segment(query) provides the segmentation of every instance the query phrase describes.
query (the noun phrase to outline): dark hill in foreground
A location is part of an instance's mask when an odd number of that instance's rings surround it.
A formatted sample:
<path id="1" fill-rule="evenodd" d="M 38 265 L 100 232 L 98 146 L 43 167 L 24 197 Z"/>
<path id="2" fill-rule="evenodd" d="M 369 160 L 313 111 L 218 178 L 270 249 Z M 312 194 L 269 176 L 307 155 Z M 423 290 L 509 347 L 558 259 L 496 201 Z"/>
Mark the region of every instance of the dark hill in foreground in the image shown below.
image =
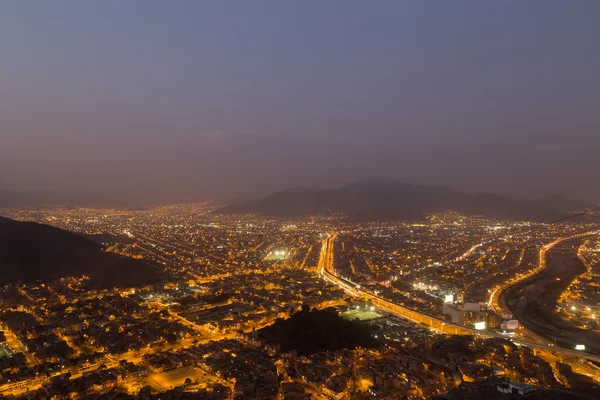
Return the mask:
<path id="1" fill-rule="evenodd" d="M 289 217 L 297 217 L 335 212 L 343 213 L 353 220 L 414 220 L 423 218 L 424 214 L 452 210 L 468 215 L 480 215 L 490 218 L 514 220 L 549 221 L 562 217 L 562 212 L 493 194 L 466 194 L 456 190 L 445 188 L 414 185 L 388 179 L 366 179 L 338 189 L 324 189 L 306 188 L 292 189 L 272 194 L 260 200 L 226 206 L 218 212 L 228 214 L 258 214 L 266 216 Z"/>
<path id="2" fill-rule="evenodd" d="M 91 279 L 91 285 L 97 287 L 127 287 L 157 282 L 161 279 L 158 270 L 145 262 L 105 252 L 99 244 L 76 234 L 46 225 L 29 222 L 19 222 L 0 217 L 0 284 L 54 280 L 62 277 L 88 275 Z"/>
<path id="3" fill-rule="evenodd" d="M 323 351 L 333 351 L 346 348 L 351 349 L 358 347 L 373 347 L 378 343 L 371 335 L 368 327 L 357 322 L 345 320 L 336 313 L 326 310 L 304 310 L 296 313 L 287 319 L 277 319 L 275 323 L 259 331 L 259 336 L 271 343 L 279 344 L 282 352 L 297 350 L 299 354 L 307 355 Z"/>

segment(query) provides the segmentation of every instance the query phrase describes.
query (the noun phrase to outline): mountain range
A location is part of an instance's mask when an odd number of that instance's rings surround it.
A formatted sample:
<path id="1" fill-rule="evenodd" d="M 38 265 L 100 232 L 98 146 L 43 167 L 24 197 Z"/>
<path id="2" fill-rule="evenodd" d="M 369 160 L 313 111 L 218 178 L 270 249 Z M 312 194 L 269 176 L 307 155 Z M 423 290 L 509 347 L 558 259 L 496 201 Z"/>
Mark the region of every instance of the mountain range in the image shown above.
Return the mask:
<path id="1" fill-rule="evenodd" d="M 105 252 L 101 245 L 80 235 L 50 226 L 31 222 L 20 222 L 0 217 L 0 284 L 50 281 L 69 276 L 80 276 L 86 273 L 90 278 L 90 286 L 104 288 L 136 286 L 158 282 L 163 278 L 157 268 L 143 261 L 125 257 L 112 253 Z"/>
<path id="2" fill-rule="evenodd" d="M 550 196 L 542 197 L 533 199 L 529 201 L 532 204 L 542 207 L 553 209 L 558 211 L 565 212 L 581 211 L 599 207 L 596 205 L 558 195 L 552 195 Z"/>
<path id="3" fill-rule="evenodd" d="M 573 201 L 552 202 L 553 198 L 539 199 L 534 202 L 517 200 L 493 194 L 485 193 L 467 194 L 454 189 L 408 184 L 393 179 L 371 178 L 358 181 L 343 187 L 334 189 L 302 188 L 295 188 L 271 194 L 259 200 L 228 205 L 217 211 L 223 214 L 255 214 L 278 217 L 297 217 L 330 213 L 342 213 L 352 220 L 421 220 L 425 214 L 451 210 L 467 215 L 479 215 L 489 218 L 515 220 L 550 221 L 563 217 L 568 205 L 572 204 L 576 209 L 581 205 Z M 560 209 L 548 206 L 553 204 L 561 205 Z"/>
<path id="4" fill-rule="evenodd" d="M 394 179 L 378 178 L 367 178 L 339 188 L 332 189 L 312 188 L 295 188 L 271 194 L 257 200 L 238 200 L 219 210 L 220 213 L 260 214 L 267 216 L 294 217 L 323 214 L 330 212 L 344 213 L 352 220 L 404 220 L 421 219 L 425 213 L 453 210 L 469 215 L 480 215 L 492 218 L 522 220 L 548 221 L 574 211 L 580 211 L 597 207 L 596 205 L 558 195 L 537 198 L 529 200 L 516 200 L 498 195 L 486 193 L 467 194 L 453 189 L 405 183 Z M 14 208 L 55 206 L 108 207 L 136 209 L 148 208 L 138 205 L 124 204 L 107 199 L 89 196 L 46 191 L 30 192 L 14 192 L 0 189 L 0 208 Z"/>

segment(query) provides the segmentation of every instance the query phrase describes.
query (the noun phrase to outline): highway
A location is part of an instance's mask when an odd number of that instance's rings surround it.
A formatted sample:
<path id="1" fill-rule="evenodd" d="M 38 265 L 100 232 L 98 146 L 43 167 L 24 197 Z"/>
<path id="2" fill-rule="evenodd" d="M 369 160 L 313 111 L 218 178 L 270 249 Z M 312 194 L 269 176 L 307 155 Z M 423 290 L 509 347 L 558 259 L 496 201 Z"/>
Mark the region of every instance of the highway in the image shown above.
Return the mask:
<path id="1" fill-rule="evenodd" d="M 545 245 L 540 249 L 539 256 L 539 262 L 538 267 L 528 273 L 505 282 L 501 285 L 493 289 L 493 290 L 490 296 L 489 304 L 495 312 L 501 315 L 506 315 L 511 314 L 510 310 L 505 305 L 501 305 L 499 301 L 501 294 L 510 287 L 534 276 L 546 268 L 546 252 L 553 247 L 562 242 L 571 239 L 587 236 L 598 233 L 598 231 L 587 231 L 571 236 L 557 239 L 554 241 Z"/>
<path id="2" fill-rule="evenodd" d="M 338 286 L 353 296 L 370 301 L 375 306 L 386 312 L 396 315 L 413 322 L 425 325 L 438 332 L 455 335 L 472 335 L 483 338 L 489 338 L 494 337 L 508 339 L 503 334 L 478 330 L 444 320 L 438 317 L 407 308 L 364 290 L 358 285 L 344 278 L 336 276 L 334 268 L 334 244 L 337 234 L 333 233 L 323 240 L 318 265 L 319 272 L 324 279 Z M 574 357 L 591 361 L 600 362 L 600 356 L 580 351 L 553 346 L 540 343 L 516 339 L 509 339 L 515 343 L 537 349 L 555 352 L 567 357 Z M 557 243 L 567 238 L 565 238 L 552 243 Z M 552 246 L 548 245 L 544 252 Z"/>
<path id="3" fill-rule="evenodd" d="M 599 231 L 586 231 L 568 237 L 560 238 L 550 243 L 543 246 L 540 250 L 538 267 L 526 274 L 505 282 L 493 290 L 490 296 L 489 304 L 496 313 L 503 315 L 510 315 L 514 314 L 509 308 L 506 302 L 506 296 L 502 295 L 513 286 L 532 278 L 541 273 L 547 268 L 547 258 L 546 253 L 560 244 L 570 240 L 600 233 Z M 542 344 L 547 343 L 550 341 L 541 335 L 536 333 L 531 330 L 526 328 L 524 324 L 520 322 L 519 326 L 520 334 L 531 339 L 536 342 Z M 551 346 L 556 346 L 551 341 Z"/>

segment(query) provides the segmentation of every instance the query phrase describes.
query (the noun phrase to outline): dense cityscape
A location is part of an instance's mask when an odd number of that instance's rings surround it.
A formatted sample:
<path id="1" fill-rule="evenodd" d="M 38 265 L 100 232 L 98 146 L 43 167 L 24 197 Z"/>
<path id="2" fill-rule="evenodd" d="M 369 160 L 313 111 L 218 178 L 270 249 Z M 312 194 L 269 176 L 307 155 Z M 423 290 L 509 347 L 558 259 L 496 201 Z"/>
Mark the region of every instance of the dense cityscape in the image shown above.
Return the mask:
<path id="1" fill-rule="evenodd" d="M 353 223 L 339 215 L 304 218 L 270 218 L 253 215 L 221 215 L 208 202 L 133 210 L 81 208 L 4 209 L 2 215 L 18 221 L 32 221 L 71 231 L 100 242 L 104 251 L 150 262 L 164 273 L 164 282 L 136 287 L 93 288 L 86 275 L 61 278 L 57 281 L 4 285 L 1 290 L 1 393 L 7 397 L 43 398 L 68 394 L 72 397 L 101 396 L 108 398 L 181 398 L 184 392 L 204 399 L 309 399 L 428 398 L 454 391 L 518 390 L 523 393 L 563 388 L 594 388 L 600 381 L 600 349 L 596 337 L 599 236 L 598 224 L 574 219 L 552 224 L 499 221 L 448 212 L 430 215 L 421 223 Z M 264 329 L 300 314 L 324 311 L 367 328 L 376 345 L 340 347 L 330 344 L 307 351 L 270 340 Z M 542 269 L 554 268 L 552 254 L 567 253 L 585 266 L 582 270 L 568 268 L 552 272 L 558 282 L 564 275 L 566 284 L 543 323 L 530 313 L 536 303 L 509 291 Z M 555 327 L 566 324 L 587 332 L 590 337 L 555 334 Z"/>
<path id="2" fill-rule="evenodd" d="M 1 2 L 0 16 L 0 400 L 600 400 L 600 170 L 600 73 L 600 1 L 384 1 L 344 0 L 262 1 L 65 0 Z"/>

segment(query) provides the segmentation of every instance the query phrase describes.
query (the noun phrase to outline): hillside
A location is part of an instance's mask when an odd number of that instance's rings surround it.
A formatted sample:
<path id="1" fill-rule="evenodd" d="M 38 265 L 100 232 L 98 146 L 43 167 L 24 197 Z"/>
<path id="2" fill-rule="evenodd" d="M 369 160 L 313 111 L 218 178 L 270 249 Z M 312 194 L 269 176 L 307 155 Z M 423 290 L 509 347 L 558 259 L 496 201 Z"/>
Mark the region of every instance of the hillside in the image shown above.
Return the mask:
<path id="1" fill-rule="evenodd" d="M 554 209 L 563 212 L 583 211 L 589 209 L 593 208 L 598 207 L 598 205 L 587 203 L 582 201 L 569 198 L 558 195 L 551 195 L 553 196 L 542 197 L 531 200 L 530 199 L 530 203 L 539 207 L 544 207 Z"/>
<path id="2" fill-rule="evenodd" d="M 367 179 L 336 189 L 296 188 L 272 194 L 260 200 L 230 205 L 219 210 L 220 213 L 231 214 L 258 214 L 267 216 L 290 217 L 324 214 L 330 212 L 340 212 L 355 220 L 413 220 L 423 218 L 424 214 L 449 210 L 453 210 L 468 215 L 480 215 L 491 218 L 518 220 L 547 221 L 562 217 L 562 212 L 524 202 L 492 194 L 466 194 L 459 191 L 447 188 L 412 185 L 389 179 Z"/>
<path id="3" fill-rule="evenodd" d="M 136 260 L 105 252 L 99 244 L 76 234 L 46 225 L 29 222 L 19 222 L 0 217 L 0 284 L 22 282 L 49 281 L 68 276 L 79 276 L 85 273 L 91 277 L 91 285 L 97 287 L 126 287 L 158 282 L 161 277 L 157 269 L 140 260 Z"/>

